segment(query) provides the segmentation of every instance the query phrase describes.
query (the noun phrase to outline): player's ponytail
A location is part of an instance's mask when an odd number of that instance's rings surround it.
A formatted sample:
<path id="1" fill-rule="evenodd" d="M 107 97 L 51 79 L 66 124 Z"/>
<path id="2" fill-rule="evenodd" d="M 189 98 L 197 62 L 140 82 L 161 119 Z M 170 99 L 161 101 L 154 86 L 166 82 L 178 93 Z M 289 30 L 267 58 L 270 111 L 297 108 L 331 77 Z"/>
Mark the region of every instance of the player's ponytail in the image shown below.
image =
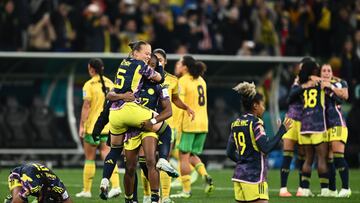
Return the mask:
<path id="1" fill-rule="evenodd" d="M 99 74 L 101 83 L 102 85 L 102 90 L 106 98 L 107 92 L 107 91 L 103 77 L 103 70 L 104 66 L 103 61 L 99 58 L 93 58 L 89 60 L 89 65 L 94 69 L 97 74 Z"/>
<path id="2" fill-rule="evenodd" d="M 189 72 L 191 76 L 196 79 L 200 76 L 203 76 L 206 70 L 207 69 L 206 64 L 201 61 L 197 61 L 191 56 L 186 56 L 188 55 L 184 56 L 183 56 L 182 60 L 184 65 L 187 66 Z"/>
<path id="3" fill-rule="evenodd" d="M 259 103 L 262 99 L 263 101 L 263 97 L 261 94 L 257 93 L 255 84 L 253 82 L 251 83 L 247 82 L 244 82 L 240 83 L 236 86 L 233 89 L 241 95 L 241 99 L 243 106 L 246 111 L 251 111 L 254 103 Z"/>
<path id="4" fill-rule="evenodd" d="M 136 51 L 140 51 L 142 47 L 140 46 L 145 45 L 149 44 L 148 43 L 144 41 L 133 41 L 135 42 L 131 42 L 127 45 L 131 48 L 130 56 L 132 56 L 135 50 Z"/>

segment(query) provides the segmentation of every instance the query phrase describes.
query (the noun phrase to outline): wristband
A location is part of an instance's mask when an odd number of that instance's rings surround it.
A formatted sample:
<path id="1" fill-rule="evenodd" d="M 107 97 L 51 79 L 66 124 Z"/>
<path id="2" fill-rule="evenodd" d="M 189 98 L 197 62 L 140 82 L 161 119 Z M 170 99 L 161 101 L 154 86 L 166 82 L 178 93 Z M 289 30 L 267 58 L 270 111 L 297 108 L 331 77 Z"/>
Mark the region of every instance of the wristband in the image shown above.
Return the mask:
<path id="1" fill-rule="evenodd" d="M 157 122 L 158 121 L 154 118 L 153 118 L 151 119 L 150 120 L 150 124 L 151 122 L 154 126 Z"/>

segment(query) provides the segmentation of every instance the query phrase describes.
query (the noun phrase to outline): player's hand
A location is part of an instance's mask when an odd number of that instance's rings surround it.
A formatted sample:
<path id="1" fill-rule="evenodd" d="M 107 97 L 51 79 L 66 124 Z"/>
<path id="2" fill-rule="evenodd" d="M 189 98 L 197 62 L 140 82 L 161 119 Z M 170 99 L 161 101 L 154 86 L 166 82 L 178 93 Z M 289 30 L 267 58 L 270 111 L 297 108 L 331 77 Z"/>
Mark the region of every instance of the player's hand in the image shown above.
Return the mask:
<path id="1" fill-rule="evenodd" d="M 192 117 L 191 120 L 192 122 L 195 118 L 195 112 L 189 107 L 188 106 L 186 110 L 189 117 L 190 115 Z"/>
<path id="2" fill-rule="evenodd" d="M 286 117 L 285 118 L 283 122 L 284 127 L 285 126 L 287 132 L 291 127 L 292 123 L 292 120 L 290 118 Z"/>
<path id="3" fill-rule="evenodd" d="M 85 133 L 84 128 L 85 127 L 81 126 L 79 128 L 79 136 L 80 138 L 84 138 Z"/>
<path id="4" fill-rule="evenodd" d="M 122 99 L 126 102 L 131 102 L 135 100 L 135 97 L 133 93 L 129 91 L 129 92 L 124 93 L 123 96 L 124 98 Z"/>
<path id="5" fill-rule="evenodd" d="M 148 120 L 144 122 L 143 121 L 142 128 L 143 129 L 147 131 L 152 131 L 153 127 L 153 124 L 149 121 L 151 120 Z"/>
<path id="6" fill-rule="evenodd" d="M 327 87 L 327 88 L 331 88 L 331 83 L 327 81 L 323 81 L 321 84 L 321 88 L 323 89 Z"/>

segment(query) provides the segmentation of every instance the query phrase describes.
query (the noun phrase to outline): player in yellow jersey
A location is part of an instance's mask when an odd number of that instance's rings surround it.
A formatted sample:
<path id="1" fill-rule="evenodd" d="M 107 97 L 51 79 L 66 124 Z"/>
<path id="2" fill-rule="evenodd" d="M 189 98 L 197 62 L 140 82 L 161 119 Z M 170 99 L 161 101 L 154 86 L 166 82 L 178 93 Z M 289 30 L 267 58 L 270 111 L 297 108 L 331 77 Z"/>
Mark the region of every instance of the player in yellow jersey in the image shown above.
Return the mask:
<path id="1" fill-rule="evenodd" d="M 179 60 L 179 65 L 183 67 L 184 75 L 179 79 L 179 84 L 181 88 L 180 93 L 180 98 L 192 109 L 193 109 L 196 115 L 195 119 L 193 120 L 187 116 L 183 116 L 181 125 L 182 133 L 178 147 L 180 152 L 180 167 L 183 190 L 181 193 L 171 196 L 177 198 L 189 198 L 191 195 L 191 186 L 190 177 L 191 169 L 189 164 L 193 165 L 201 176 L 205 179 L 206 186 L 205 189 L 205 193 L 209 194 L 213 191 L 214 187 L 212 179 L 208 174 L 204 165 L 198 156 L 202 153 L 208 130 L 207 99 L 207 86 L 205 81 L 202 77 L 206 69 L 206 66 L 203 62 L 197 61 L 191 56 L 184 56 Z"/>
<path id="2" fill-rule="evenodd" d="M 110 149 L 106 144 L 107 138 L 108 138 L 109 126 L 106 126 L 103 130 L 98 140 L 94 141 L 91 134 L 93 130 L 95 123 L 103 108 L 105 100 L 105 96 L 109 89 L 113 88 L 113 83 L 107 78 L 102 75 L 104 67 L 101 59 L 96 58 L 89 60 L 88 67 L 88 71 L 91 79 L 87 81 L 83 87 L 83 98 L 84 102 L 82 108 L 79 130 L 79 135 L 83 140 L 85 156 L 85 161 L 83 175 L 83 189 L 80 193 L 76 193 L 76 197 L 82 197 L 91 198 L 91 189 L 96 167 L 95 164 L 96 151 L 99 147 L 101 157 L 103 160 L 108 153 Z M 109 193 L 109 198 L 117 196 L 122 192 L 119 185 L 119 177 L 117 167 L 116 167 L 111 178 L 112 188 Z"/>

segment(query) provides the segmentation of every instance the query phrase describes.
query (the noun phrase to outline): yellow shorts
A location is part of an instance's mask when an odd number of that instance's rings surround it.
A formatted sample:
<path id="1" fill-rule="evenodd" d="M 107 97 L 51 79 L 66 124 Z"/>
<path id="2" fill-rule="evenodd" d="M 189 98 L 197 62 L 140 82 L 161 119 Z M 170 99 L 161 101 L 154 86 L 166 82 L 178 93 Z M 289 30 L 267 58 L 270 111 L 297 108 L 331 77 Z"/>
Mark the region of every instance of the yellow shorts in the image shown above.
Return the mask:
<path id="1" fill-rule="evenodd" d="M 124 143 L 124 149 L 127 150 L 134 150 L 138 148 L 141 144 L 143 139 L 146 137 L 153 137 L 157 139 L 158 139 L 158 135 L 156 133 L 152 132 L 143 132 L 138 135 L 128 140 Z"/>
<path id="2" fill-rule="evenodd" d="M 152 118 L 155 112 L 145 107 L 132 102 L 126 102 L 122 108 L 117 110 L 111 110 L 110 113 L 109 117 L 110 129 L 111 134 L 115 135 L 119 135 L 124 133 L 127 131 L 129 127 L 133 127 L 140 128 L 143 122 Z"/>
<path id="3" fill-rule="evenodd" d="M 256 184 L 247 183 L 239 182 L 232 182 L 234 183 L 234 187 L 235 199 L 238 201 L 251 201 L 259 199 L 262 199 L 269 200 L 268 187 L 267 182 L 264 182 Z"/>
<path id="4" fill-rule="evenodd" d="M 283 135 L 282 139 L 288 139 L 296 141 L 300 140 L 299 139 L 301 126 L 301 122 L 299 121 L 298 121 L 291 119 L 292 123 L 291 128 Z"/>
<path id="5" fill-rule="evenodd" d="M 328 142 L 328 137 L 327 132 L 323 132 L 323 133 L 303 134 L 301 134 L 299 138 L 299 144 L 302 145 L 315 145 L 319 144 L 323 142 Z"/>
<path id="6" fill-rule="evenodd" d="M 13 178 L 11 179 L 9 176 L 8 181 L 8 186 L 10 191 L 11 191 L 15 188 L 18 187 L 22 187 L 22 186 L 21 182 L 17 179 Z"/>
<path id="7" fill-rule="evenodd" d="M 348 142 L 347 141 L 348 135 L 348 131 L 347 127 L 341 126 L 334 126 L 336 127 L 329 128 L 327 131 L 328 137 L 330 142 L 333 141 L 342 141 L 344 143 Z"/>

